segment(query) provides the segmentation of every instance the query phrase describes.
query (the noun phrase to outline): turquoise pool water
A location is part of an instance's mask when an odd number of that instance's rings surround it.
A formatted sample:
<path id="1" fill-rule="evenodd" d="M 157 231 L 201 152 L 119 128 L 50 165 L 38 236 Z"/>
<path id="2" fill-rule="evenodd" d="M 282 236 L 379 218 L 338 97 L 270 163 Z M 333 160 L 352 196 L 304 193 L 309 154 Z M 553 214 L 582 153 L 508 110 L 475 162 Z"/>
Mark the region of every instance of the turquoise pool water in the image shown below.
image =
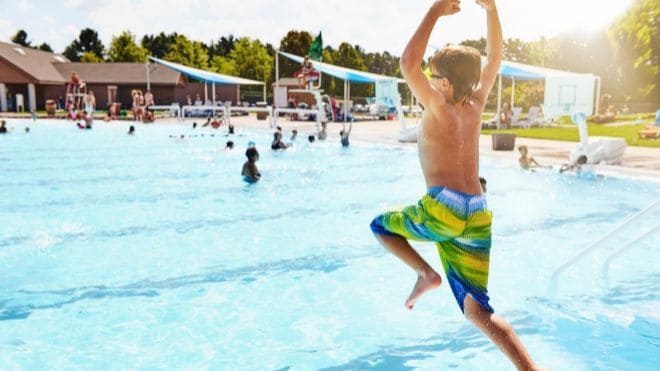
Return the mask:
<path id="1" fill-rule="evenodd" d="M 335 141 L 310 145 L 299 139 L 291 152 L 273 154 L 269 149 L 271 133 L 237 131 L 235 152 L 222 151 L 226 137 L 178 125 L 138 126 L 135 138 L 125 135 L 128 124 L 98 125 L 91 131 L 81 131 L 61 122 L 31 125 L 32 133 L 24 134 L 21 123 L 12 122 L 15 130 L 0 141 L 0 369 L 108 369 L 135 368 L 277 370 L 400 370 L 413 369 L 510 370 L 509 362 L 489 341 L 463 319 L 447 285 L 421 299 L 412 313 L 404 309 L 404 302 L 414 282 L 414 274 L 377 244 L 369 229 L 370 220 L 387 207 L 413 203 L 425 192 L 415 151 L 356 143 L 346 151 Z M 495 217 L 489 292 L 495 310 L 511 322 L 536 360 L 556 370 L 657 370 L 660 351 L 660 233 L 655 233 L 613 262 L 607 281 L 602 278 L 603 260 L 619 246 L 660 222 L 660 210 L 629 226 L 560 278 L 556 295 L 549 294 L 550 277 L 555 267 L 660 196 L 660 185 L 629 180 L 562 176 L 552 173 L 524 173 L 507 163 L 483 158 L 482 173 L 488 180 L 489 202 Z M 258 144 L 263 182 L 249 187 L 239 180 L 246 145 L 251 139 Z M 440 262 L 432 245 L 416 244 L 424 256 L 440 271 Z M 196 136 L 180 141 L 169 137 L 182 133 Z"/>

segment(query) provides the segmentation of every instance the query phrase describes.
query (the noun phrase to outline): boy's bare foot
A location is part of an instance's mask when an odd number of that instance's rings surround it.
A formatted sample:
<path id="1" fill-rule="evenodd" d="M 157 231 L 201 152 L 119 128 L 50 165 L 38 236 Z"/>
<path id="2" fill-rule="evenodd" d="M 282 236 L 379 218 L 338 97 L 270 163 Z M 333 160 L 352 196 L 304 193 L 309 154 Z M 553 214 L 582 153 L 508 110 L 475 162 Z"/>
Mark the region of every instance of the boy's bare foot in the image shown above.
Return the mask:
<path id="1" fill-rule="evenodd" d="M 425 293 L 440 286 L 442 282 L 441 278 L 435 271 L 431 270 L 431 271 L 423 275 L 419 275 L 416 283 L 410 295 L 405 304 L 408 309 L 412 310 L 417 300 Z"/>

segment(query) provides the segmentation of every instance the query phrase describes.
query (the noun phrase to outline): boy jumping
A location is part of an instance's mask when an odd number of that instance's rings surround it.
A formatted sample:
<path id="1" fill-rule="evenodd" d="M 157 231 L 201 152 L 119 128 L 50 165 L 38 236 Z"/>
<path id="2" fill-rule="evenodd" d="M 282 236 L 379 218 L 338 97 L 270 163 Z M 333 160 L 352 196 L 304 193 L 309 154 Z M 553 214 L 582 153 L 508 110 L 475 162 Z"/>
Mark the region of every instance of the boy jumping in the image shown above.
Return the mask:
<path id="1" fill-rule="evenodd" d="M 460 0 L 440 0 L 434 2 L 404 51 L 400 63 L 403 75 L 414 94 L 426 109 L 419 129 L 418 152 L 428 191 L 418 204 L 380 215 L 372 222 L 371 227 L 377 238 L 386 248 L 414 270 L 418 275 L 417 281 L 405 305 L 411 310 L 422 294 L 440 286 L 442 277 L 409 245 L 408 240 L 435 241 L 450 286 L 457 301 L 466 318 L 487 335 L 511 360 L 520 370 L 533 370 L 537 368 L 513 329 L 505 320 L 494 314 L 487 294 L 492 214 L 487 205 L 479 180 L 479 143 L 481 116 L 489 94 L 497 76 L 502 57 L 503 42 L 500 23 L 494 0 L 476 0 L 486 10 L 488 30 L 488 53 L 486 65 L 481 70 L 481 57 L 477 50 L 467 47 L 448 47 L 436 53 L 430 64 L 432 74 L 430 82 L 422 71 L 421 66 L 430 35 L 438 19 L 460 12 Z"/>

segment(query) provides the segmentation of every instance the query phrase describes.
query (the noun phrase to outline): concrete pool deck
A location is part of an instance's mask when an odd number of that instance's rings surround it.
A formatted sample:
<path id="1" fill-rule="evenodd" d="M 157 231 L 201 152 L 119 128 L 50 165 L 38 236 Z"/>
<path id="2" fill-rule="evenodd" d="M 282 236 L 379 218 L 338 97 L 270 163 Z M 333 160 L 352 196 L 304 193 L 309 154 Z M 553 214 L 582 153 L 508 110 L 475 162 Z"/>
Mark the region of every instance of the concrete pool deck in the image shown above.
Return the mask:
<path id="1" fill-rule="evenodd" d="M 628 146 L 621 165 L 597 165 L 596 170 L 599 174 L 615 176 L 632 177 L 656 182 L 660 182 L 660 148 L 638 147 Z M 354 123 L 351 135 L 351 140 L 372 143 L 405 147 L 416 148 L 416 143 L 399 143 L 398 138 L 400 127 L 398 121 L 362 121 Z M 574 142 L 569 142 L 522 138 L 516 138 L 516 148 L 520 145 L 528 145 L 529 153 L 542 164 L 558 167 L 568 162 L 569 154 L 578 144 Z M 481 155 L 496 158 L 516 164 L 519 156 L 517 151 L 493 151 L 492 146 L 492 140 L 490 135 L 481 135 L 480 144 Z M 292 129 L 297 129 L 299 138 L 306 140 L 307 136 L 316 132 L 315 122 L 302 122 L 279 119 L 279 124 L 285 131 L 285 139 L 289 137 Z M 267 121 L 256 121 L 253 116 L 232 117 L 232 123 L 238 127 L 270 129 Z M 342 123 L 328 123 L 328 139 L 338 141 L 339 132 L 342 128 Z M 407 123 L 414 126 L 418 120 L 408 118 Z"/>

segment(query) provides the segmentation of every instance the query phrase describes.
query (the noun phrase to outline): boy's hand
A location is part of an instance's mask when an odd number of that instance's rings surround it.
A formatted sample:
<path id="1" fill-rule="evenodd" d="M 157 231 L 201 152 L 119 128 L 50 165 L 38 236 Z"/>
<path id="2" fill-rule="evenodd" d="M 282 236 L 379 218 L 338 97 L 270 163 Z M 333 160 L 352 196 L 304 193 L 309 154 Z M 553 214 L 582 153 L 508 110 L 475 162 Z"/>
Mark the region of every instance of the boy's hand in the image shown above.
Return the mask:
<path id="1" fill-rule="evenodd" d="M 460 11 L 460 0 L 437 0 L 433 5 L 433 7 L 436 11 L 438 16 L 445 16 L 454 14 Z"/>
<path id="2" fill-rule="evenodd" d="M 495 1 L 493 0 L 476 0 L 476 3 L 482 7 L 487 11 L 495 9 Z"/>

